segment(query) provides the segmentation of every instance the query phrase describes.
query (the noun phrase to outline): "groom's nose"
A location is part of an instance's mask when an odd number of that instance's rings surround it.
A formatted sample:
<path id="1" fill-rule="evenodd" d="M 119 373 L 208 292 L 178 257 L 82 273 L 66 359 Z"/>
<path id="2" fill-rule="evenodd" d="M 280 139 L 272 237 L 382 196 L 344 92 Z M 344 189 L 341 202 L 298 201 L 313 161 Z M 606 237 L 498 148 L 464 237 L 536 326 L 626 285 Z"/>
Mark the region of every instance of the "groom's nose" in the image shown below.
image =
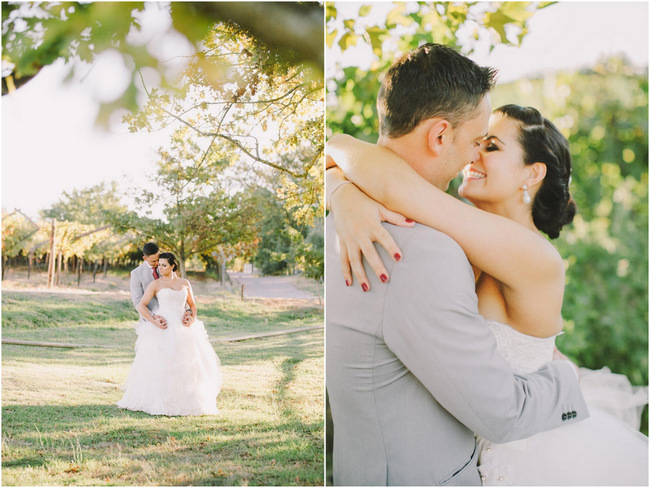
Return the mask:
<path id="1" fill-rule="evenodd" d="M 479 160 L 479 159 L 481 155 L 481 148 L 480 146 L 476 146 L 475 145 L 473 154 L 472 159 L 470 162 L 470 164 L 472 164 Z"/>

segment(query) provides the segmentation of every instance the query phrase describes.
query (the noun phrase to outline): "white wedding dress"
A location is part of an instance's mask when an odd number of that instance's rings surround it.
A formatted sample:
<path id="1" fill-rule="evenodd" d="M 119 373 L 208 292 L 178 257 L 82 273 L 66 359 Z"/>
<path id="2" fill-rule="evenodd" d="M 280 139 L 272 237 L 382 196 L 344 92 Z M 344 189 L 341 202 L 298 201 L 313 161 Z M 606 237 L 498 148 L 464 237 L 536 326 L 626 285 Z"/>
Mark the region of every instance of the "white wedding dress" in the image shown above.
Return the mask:
<path id="1" fill-rule="evenodd" d="M 588 419 L 549 431 L 539 433 L 527 439 L 503 444 L 496 444 L 479 437 L 479 470 L 483 485 L 556 486 L 622 486 L 639 485 L 648 486 L 648 438 L 637 430 L 640 417 L 640 410 L 647 401 L 647 388 L 633 388 L 624 376 L 612 374 L 607 368 L 597 371 L 581 369 L 581 387 L 591 415 Z M 523 334 L 505 324 L 489 320 L 487 322 L 496 338 L 498 351 L 511 365 L 515 373 L 522 374 L 533 372 L 552 359 L 555 345 L 555 337 L 539 338 Z M 622 420 L 629 420 L 635 428 Z"/>
<path id="2" fill-rule="evenodd" d="M 157 292 L 159 307 L 157 314 L 163 316 L 167 321 L 167 329 L 161 329 L 149 322 L 139 322 L 136 326 L 137 339 L 135 347 L 136 354 L 125 387 L 125 395 L 116 405 L 121 408 L 144 412 L 154 415 L 183 416 L 192 415 L 210 415 L 218 413 L 216 401 L 222 382 L 220 361 L 209 341 L 204 324 L 197 319 L 188 328 L 182 322 L 187 296 L 187 289 L 175 290 L 164 288 Z"/>

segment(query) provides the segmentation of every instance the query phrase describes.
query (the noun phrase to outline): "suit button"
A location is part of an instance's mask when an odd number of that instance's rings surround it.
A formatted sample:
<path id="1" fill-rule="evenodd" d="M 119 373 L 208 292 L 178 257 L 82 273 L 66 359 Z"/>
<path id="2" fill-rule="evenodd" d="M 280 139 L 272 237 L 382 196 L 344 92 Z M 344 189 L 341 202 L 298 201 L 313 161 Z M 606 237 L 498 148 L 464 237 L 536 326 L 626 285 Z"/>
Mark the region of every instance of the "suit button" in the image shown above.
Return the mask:
<path id="1" fill-rule="evenodd" d="M 562 421 L 566 421 L 567 419 L 567 415 L 568 414 L 564 413 L 562 415 Z"/>
<path id="2" fill-rule="evenodd" d="M 576 411 L 572 411 L 572 415 L 574 419 L 575 418 L 577 417 L 577 413 Z"/>

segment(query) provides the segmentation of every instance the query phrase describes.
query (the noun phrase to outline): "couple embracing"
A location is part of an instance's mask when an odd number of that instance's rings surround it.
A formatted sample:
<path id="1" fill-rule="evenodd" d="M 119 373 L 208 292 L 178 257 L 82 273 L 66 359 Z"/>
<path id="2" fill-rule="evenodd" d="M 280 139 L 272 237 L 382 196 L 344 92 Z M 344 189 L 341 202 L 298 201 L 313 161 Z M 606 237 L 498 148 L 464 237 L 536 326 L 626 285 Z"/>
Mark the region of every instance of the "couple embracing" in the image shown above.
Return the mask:
<path id="1" fill-rule="evenodd" d="M 584 401 L 578 369 L 555 348 L 555 337 L 561 333 L 564 268 L 562 258 L 541 232 L 555 239 L 576 211 L 569 192 L 571 161 L 568 143 L 556 127 L 536 110 L 507 104 L 492 113 L 489 95 L 495 76 L 494 70 L 480 67 L 451 48 L 429 43 L 395 61 L 384 78 L 377 100 L 381 135 L 376 146 L 342 135 L 328 141 L 327 201 L 331 211 L 327 227 L 327 386 L 334 426 L 333 479 L 336 485 L 648 485 L 648 438 L 616 417 L 620 412 L 605 411 Z M 463 169 L 464 180 L 458 191 L 473 207 L 444 193 L 452 179 Z M 637 394 L 631 388 L 606 392 L 626 404 Z"/>
<path id="2" fill-rule="evenodd" d="M 197 309 L 190 281 L 175 274 L 178 266 L 174 253 L 160 252 L 156 243 L 150 242 L 143 246 L 143 262 L 131 272 L 130 287 L 132 301 L 141 317 L 136 326 L 137 338 L 135 348 L 136 354 L 125 387 L 125 395 L 116 405 L 121 408 L 157 415 L 177 416 L 218 414 L 216 400 L 222 384 L 220 361 L 209 340 L 204 324 L 196 319 Z"/>

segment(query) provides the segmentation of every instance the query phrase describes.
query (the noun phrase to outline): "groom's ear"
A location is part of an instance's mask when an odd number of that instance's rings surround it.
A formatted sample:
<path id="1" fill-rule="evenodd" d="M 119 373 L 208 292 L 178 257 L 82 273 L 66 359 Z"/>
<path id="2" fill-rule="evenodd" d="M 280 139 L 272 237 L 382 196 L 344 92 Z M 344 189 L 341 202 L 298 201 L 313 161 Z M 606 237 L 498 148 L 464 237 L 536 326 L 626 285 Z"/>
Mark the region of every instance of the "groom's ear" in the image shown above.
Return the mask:
<path id="1" fill-rule="evenodd" d="M 439 156 L 442 152 L 443 147 L 451 136 L 451 124 L 447 120 L 439 118 L 434 118 L 428 132 L 428 146 L 430 150 L 434 155 Z"/>

